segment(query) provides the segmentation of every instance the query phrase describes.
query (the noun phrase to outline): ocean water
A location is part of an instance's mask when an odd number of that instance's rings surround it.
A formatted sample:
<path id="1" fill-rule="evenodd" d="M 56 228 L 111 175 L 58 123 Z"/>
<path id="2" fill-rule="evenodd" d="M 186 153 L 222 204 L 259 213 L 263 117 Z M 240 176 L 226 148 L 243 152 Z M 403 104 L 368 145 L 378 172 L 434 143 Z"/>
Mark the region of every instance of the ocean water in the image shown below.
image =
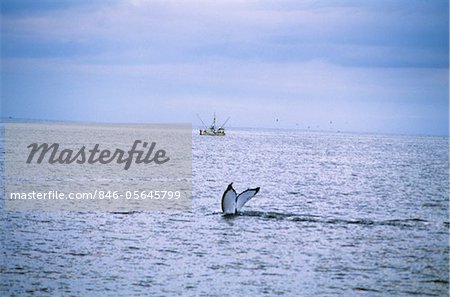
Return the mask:
<path id="1" fill-rule="evenodd" d="M 428 137 L 286 131 L 230 130 L 226 137 L 205 137 L 193 132 L 193 210 L 173 213 L 161 212 L 112 213 L 108 212 L 15 212 L 1 211 L 1 229 L 0 296 L 177 296 L 449 296 L 449 149 L 447 137 Z M 258 186 L 262 189 L 244 208 L 240 216 L 224 217 L 220 212 L 220 200 L 223 192 L 231 181 L 238 192 Z M 2 149 L 0 156 L 3 167 L 4 154 Z"/>

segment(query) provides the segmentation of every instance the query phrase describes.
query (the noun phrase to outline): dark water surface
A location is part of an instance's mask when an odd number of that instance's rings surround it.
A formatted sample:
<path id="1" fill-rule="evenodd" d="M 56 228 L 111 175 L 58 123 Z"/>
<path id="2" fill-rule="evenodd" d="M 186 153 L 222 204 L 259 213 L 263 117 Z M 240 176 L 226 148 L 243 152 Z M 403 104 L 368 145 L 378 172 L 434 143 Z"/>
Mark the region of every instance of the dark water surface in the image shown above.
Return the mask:
<path id="1" fill-rule="evenodd" d="M 225 137 L 203 137 L 193 134 L 193 211 L 174 213 L 152 212 L 117 213 L 41 212 L 1 212 L 1 239 L 2 245 L 0 295 L 71 296 L 131 296 L 135 295 L 240 296 L 264 295 L 309 296 L 448 296 L 449 284 L 449 189 L 448 138 L 295 132 L 291 131 L 241 131 L 232 131 Z M 261 192 L 247 204 L 242 214 L 231 218 L 220 215 L 220 197 L 230 181 L 239 192 L 251 187 L 261 186 Z"/>

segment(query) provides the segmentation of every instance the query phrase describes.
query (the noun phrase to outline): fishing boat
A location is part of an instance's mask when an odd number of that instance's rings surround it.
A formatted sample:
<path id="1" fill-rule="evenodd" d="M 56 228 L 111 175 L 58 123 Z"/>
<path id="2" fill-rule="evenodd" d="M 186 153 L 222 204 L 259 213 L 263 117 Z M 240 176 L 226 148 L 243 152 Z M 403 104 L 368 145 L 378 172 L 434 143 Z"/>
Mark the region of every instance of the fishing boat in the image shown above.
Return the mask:
<path id="1" fill-rule="evenodd" d="M 200 135 L 215 136 L 225 136 L 225 126 L 228 121 L 230 118 L 229 116 L 227 119 L 221 126 L 217 127 L 216 126 L 216 116 L 214 112 L 214 114 L 213 123 L 209 126 L 206 125 L 197 113 L 197 116 L 205 127 L 204 129 L 200 129 L 199 132 Z"/>

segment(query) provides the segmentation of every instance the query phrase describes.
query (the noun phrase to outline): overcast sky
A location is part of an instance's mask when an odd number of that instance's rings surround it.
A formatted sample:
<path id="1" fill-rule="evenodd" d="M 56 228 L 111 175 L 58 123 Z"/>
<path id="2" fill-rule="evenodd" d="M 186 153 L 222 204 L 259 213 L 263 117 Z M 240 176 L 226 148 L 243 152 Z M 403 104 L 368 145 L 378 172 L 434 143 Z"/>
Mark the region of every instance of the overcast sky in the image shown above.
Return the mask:
<path id="1" fill-rule="evenodd" d="M 214 110 L 222 121 L 231 115 L 230 126 L 285 128 L 423 134 L 448 134 L 449 60 L 449 9 L 447 0 L 273 1 L 85 1 L 33 1 L 2 0 L 1 23 L 2 115 L 18 118 L 111 122 L 188 122 L 199 124 L 196 113 L 209 121 Z"/>

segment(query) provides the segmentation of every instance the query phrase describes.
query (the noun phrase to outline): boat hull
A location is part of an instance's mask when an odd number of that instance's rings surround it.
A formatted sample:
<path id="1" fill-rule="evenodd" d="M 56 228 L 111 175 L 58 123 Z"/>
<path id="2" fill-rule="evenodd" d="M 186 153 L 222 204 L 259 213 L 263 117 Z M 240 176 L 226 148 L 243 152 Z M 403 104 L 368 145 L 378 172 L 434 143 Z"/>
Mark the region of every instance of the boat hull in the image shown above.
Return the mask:
<path id="1" fill-rule="evenodd" d="M 200 130 L 199 133 L 200 135 L 213 136 L 225 136 L 225 132 L 219 131 L 212 131 Z"/>

